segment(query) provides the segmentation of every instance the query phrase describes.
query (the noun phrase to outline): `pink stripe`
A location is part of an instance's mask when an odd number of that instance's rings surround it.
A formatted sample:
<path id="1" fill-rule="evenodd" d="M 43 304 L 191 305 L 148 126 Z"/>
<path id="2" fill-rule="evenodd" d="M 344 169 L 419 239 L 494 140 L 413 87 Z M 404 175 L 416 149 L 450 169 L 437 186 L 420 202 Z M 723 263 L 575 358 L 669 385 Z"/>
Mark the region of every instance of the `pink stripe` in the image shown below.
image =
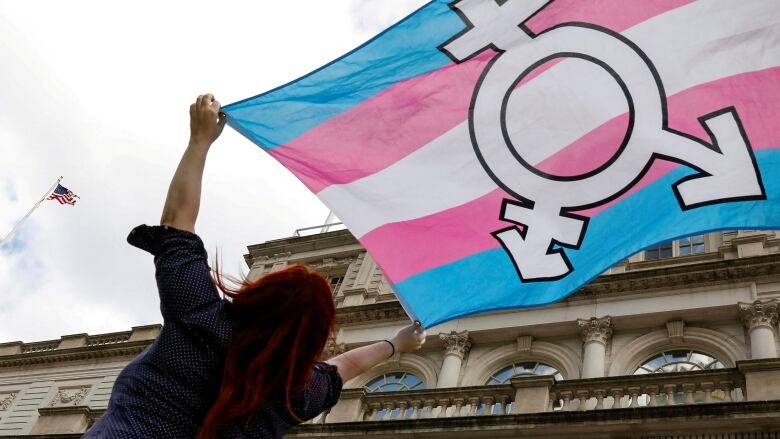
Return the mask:
<path id="1" fill-rule="evenodd" d="M 361 238 L 362 243 L 380 263 L 385 273 L 392 282 L 399 282 L 414 274 L 452 262 L 475 253 L 499 247 L 490 233 L 508 225 L 497 219 L 502 199 L 509 196 L 501 190 L 497 190 L 457 207 L 415 220 L 384 225 Z M 780 132 L 776 127 L 776 116 L 780 111 L 780 71 L 779 67 L 739 75 L 700 85 L 677 94 L 669 99 L 670 127 L 709 140 L 697 119 L 702 115 L 731 106 L 736 106 L 754 150 L 780 146 Z M 624 134 L 624 116 L 619 116 L 598 128 L 539 165 L 554 171 L 556 163 L 566 163 L 560 157 L 585 161 L 587 166 L 597 167 L 600 159 L 592 154 L 605 140 L 609 143 L 619 142 Z M 657 180 L 679 165 L 667 162 L 656 162 L 637 185 L 621 197 L 606 205 L 578 213 L 589 216 L 594 216 Z M 432 241 L 435 245 L 420 245 Z"/>
<path id="2" fill-rule="evenodd" d="M 303 134 L 288 144 L 270 151 L 272 155 L 301 179 L 306 186 L 316 193 L 331 185 L 348 183 L 381 170 L 403 158 L 465 121 L 472 94 L 472 88 L 493 53 L 486 53 L 470 61 L 459 65 L 451 64 L 439 70 L 396 84 L 377 96 Z M 529 27 L 538 32 L 550 26 L 567 21 L 591 22 L 620 31 L 667 11 L 688 4 L 693 0 L 557 0 L 528 22 Z M 540 69 L 533 73 L 537 75 L 544 71 Z"/>

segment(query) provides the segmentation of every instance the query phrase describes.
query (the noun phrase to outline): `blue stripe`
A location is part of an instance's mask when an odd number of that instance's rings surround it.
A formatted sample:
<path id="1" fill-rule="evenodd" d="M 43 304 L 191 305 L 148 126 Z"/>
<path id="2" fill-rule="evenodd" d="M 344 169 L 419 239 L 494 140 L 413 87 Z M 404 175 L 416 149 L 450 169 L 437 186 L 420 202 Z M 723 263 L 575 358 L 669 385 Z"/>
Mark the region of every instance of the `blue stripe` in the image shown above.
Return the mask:
<path id="1" fill-rule="evenodd" d="M 449 0 L 434 0 L 373 39 L 341 58 L 288 84 L 255 97 L 231 104 L 222 109 L 229 115 L 228 124 L 263 148 L 270 149 L 283 145 L 311 129 L 376 95 L 398 82 L 436 70 L 452 61 L 436 48 L 464 28 L 464 23 L 448 6 Z"/>
<path id="2" fill-rule="evenodd" d="M 396 293 L 403 298 L 407 310 L 426 327 L 480 312 L 545 305 L 562 299 L 589 282 L 618 262 L 644 249 L 672 239 L 719 230 L 750 229 L 780 229 L 780 177 L 780 149 L 756 151 L 768 199 L 764 201 L 734 202 L 703 207 L 684 212 L 680 209 L 670 186 L 693 171 L 681 167 L 593 218 L 590 222 L 585 240 L 579 251 L 565 250 L 576 270 L 558 282 L 531 283 L 521 284 L 512 263 L 503 249 L 485 251 L 416 275 L 394 286 Z"/>

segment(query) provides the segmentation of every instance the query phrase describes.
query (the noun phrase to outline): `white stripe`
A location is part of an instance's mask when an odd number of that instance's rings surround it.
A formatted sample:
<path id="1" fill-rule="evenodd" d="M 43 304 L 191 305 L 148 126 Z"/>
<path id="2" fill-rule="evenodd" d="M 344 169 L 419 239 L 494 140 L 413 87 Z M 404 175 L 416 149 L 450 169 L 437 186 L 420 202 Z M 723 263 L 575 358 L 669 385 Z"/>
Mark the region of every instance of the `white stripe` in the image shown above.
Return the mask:
<path id="1" fill-rule="evenodd" d="M 645 21 L 622 33 L 646 53 L 659 71 L 668 96 L 700 84 L 742 73 L 780 65 L 780 49 L 776 46 L 780 29 L 780 11 L 776 0 L 701 0 Z M 317 195 L 337 213 L 355 236 L 360 237 L 383 224 L 415 219 L 461 205 L 486 194 L 497 187 L 477 162 L 470 140 L 467 126 L 465 122 L 414 153 L 380 171 L 349 184 L 329 186 Z M 605 102 L 597 111 L 584 106 L 579 109 L 581 116 L 575 129 L 552 130 L 545 133 L 551 139 L 544 141 L 561 149 L 626 110 L 625 100 Z M 561 85 L 562 77 L 570 77 L 569 66 L 574 60 L 556 65 L 513 93 L 512 101 L 530 102 Z M 555 148 L 545 147 L 542 155 L 522 151 L 529 162 L 538 163 L 556 152 Z M 615 82 L 596 81 L 586 87 L 605 87 L 594 95 L 614 95 Z M 552 115 L 543 113 L 545 107 L 554 112 L 554 106 L 540 106 L 540 112 L 528 125 Z M 523 132 L 523 126 L 512 129 Z"/>

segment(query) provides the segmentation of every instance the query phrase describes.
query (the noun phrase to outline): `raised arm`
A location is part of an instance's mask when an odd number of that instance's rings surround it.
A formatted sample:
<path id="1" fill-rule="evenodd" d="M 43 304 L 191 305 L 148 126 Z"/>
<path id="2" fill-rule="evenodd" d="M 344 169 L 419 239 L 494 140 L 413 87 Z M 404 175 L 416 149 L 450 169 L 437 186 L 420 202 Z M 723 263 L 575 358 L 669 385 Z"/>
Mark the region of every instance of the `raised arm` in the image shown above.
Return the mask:
<path id="1" fill-rule="evenodd" d="M 189 144 L 183 155 L 171 182 L 159 224 L 173 227 L 177 229 L 193 232 L 199 210 L 201 193 L 202 177 L 206 159 L 210 146 L 220 136 L 226 121 L 226 116 L 220 112 L 220 103 L 210 93 L 198 97 L 195 103 L 190 106 L 190 124 L 191 134 Z"/>
<path id="2" fill-rule="evenodd" d="M 345 382 L 357 376 L 388 359 L 395 352 L 412 352 L 420 349 L 425 340 L 426 334 L 418 322 L 400 330 L 390 339 L 352 350 L 328 360 L 327 363 L 337 366 L 339 374 Z"/>

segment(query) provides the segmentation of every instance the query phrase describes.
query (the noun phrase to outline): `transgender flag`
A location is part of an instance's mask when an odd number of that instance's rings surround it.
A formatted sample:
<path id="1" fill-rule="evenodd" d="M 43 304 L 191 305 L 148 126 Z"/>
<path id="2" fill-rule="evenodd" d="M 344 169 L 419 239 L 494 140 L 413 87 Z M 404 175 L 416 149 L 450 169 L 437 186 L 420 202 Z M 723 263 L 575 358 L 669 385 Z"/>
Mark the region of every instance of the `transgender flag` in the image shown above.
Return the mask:
<path id="1" fill-rule="evenodd" d="M 269 92 L 225 107 L 229 124 L 281 162 L 338 215 L 381 266 L 408 313 L 427 327 L 476 312 L 543 305 L 562 299 L 622 259 L 659 242 L 714 230 L 780 228 L 780 5 L 777 0 L 463 0 L 431 2 L 358 49 L 308 75 Z"/>

